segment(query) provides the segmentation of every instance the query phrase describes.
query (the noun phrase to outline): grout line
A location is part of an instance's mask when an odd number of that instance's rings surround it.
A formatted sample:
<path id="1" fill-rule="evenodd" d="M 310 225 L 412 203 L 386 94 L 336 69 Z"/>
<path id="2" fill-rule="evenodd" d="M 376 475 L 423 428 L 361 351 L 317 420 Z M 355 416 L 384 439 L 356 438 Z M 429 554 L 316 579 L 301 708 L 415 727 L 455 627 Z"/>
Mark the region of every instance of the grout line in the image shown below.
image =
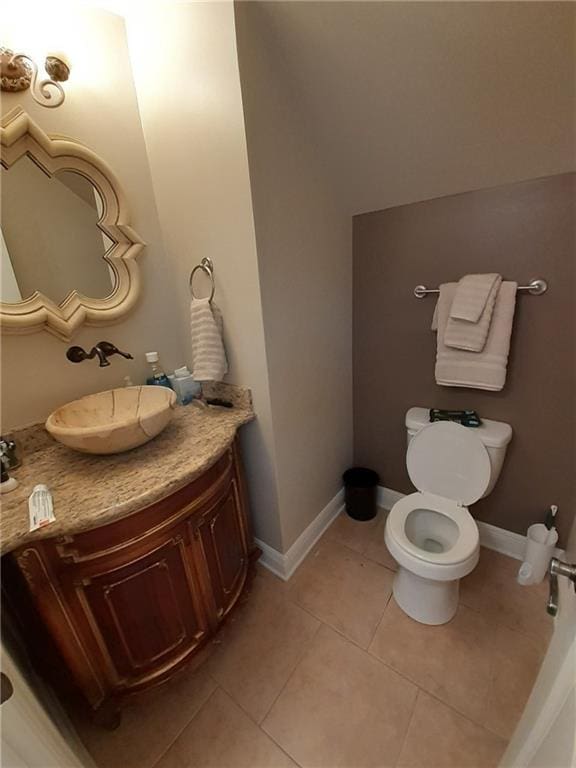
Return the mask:
<path id="1" fill-rule="evenodd" d="M 464 602 L 458 602 L 460 606 L 472 611 L 483 618 L 489 626 L 495 626 L 517 634 L 529 640 L 534 647 L 534 650 L 540 654 L 543 658 L 546 654 L 552 635 L 548 640 L 546 646 L 543 651 L 541 649 L 544 645 L 544 641 L 536 635 L 519 628 L 510 626 L 499 620 L 486 615 L 483 610 L 472 606 Z"/>
<path id="2" fill-rule="evenodd" d="M 265 736 L 281 750 L 289 759 L 296 766 L 299 768 L 303 768 L 303 766 L 299 763 L 297 761 L 294 756 L 293 756 L 272 736 L 260 726 L 258 726 L 263 735 Z"/>
<path id="3" fill-rule="evenodd" d="M 188 727 L 212 698 L 220 687 L 213 677 L 208 672 L 208 676 L 216 683 L 216 686 L 197 710 L 191 718 L 187 722 L 153 764 L 150 768 L 155 768 L 166 755 L 170 749 L 174 746 L 176 742 Z M 204 664 L 197 668 L 200 669 Z"/>
<path id="4" fill-rule="evenodd" d="M 445 706 L 464 719 L 488 733 L 501 739 L 507 744 L 510 740 L 489 728 L 484 724 L 474 719 L 470 716 L 457 709 L 456 706 L 439 697 L 438 695 L 427 689 L 417 682 L 406 673 L 397 669 L 382 659 L 367 649 L 366 653 L 385 667 L 409 683 L 415 686 L 419 692 L 426 694 Z"/>
<path id="5" fill-rule="evenodd" d="M 367 648 L 365 648 L 357 641 L 348 636 L 340 629 L 331 624 L 327 621 L 317 616 L 310 610 L 296 601 L 292 599 L 293 604 L 326 627 L 335 632 L 344 639 L 359 649 L 363 651 L 367 652 Z"/>
<path id="6" fill-rule="evenodd" d="M 475 720 L 471 717 L 458 709 L 452 704 L 441 698 L 436 694 L 425 688 L 404 673 L 398 670 L 372 653 L 368 652 L 370 656 L 389 670 L 417 688 L 418 692 L 429 696 L 448 708 L 457 715 L 472 724 L 493 736 L 496 736 L 507 744 L 510 740 L 488 728 L 487 726 Z"/>
<path id="7" fill-rule="evenodd" d="M 391 589 L 385 604 L 383 613 L 375 628 L 367 647 L 366 650 L 368 653 L 370 648 L 383 621 L 388 607 L 393 596 L 393 591 Z"/>
<path id="8" fill-rule="evenodd" d="M 463 713 L 450 703 L 442 699 L 437 695 L 419 686 L 418 685 L 419 690 L 424 694 L 429 696 L 452 711 L 454 713 L 468 722 L 479 728 L 490 735 L 498 738 L 507 744 L 509 743 L 510 739 L 502 736 L 502 735 L 495 732 L 490 729 L 485 725 L 475 720 L 468 715 Z"/>
<path id="9" fill-rule="evenodd" d="M 327 538 L 327 541 L 338 544 L 353 552 L 357 555 L 362 557 L 372 563 L 384 568 L 394 574 L 398 571 L 366 554 L 365 549 L 361 552 L 354 548 L 344 541 L 336 538 Z M 324 537 L 330 531 L 331 525 L 323 535 Z M 320 543 L 321 539 L 317 542 Z M 334 522 L 338 519 L 337 517 Z"/>
<path id="10" fill-rule="evenodd" d="M 300 664 L 309 651 L 310 647 L 314 641 L 320 629 L 322 623 L 318 620 L 319 624 L 314 633 L 301 652 L 294 666 L 280 690 L 273 700 L 270 706 L 258 724 L 262 729 L 264 733 L 268 733 L 262 728 L 262 725 L 270 713 L 276 703 L 286 688 Z"/>
<path id="11" fill-rule="evenodd" d="M 407 726 L 394 766 L 397 767 L 402 755 L 415 714 L 416 708 L 422 691 L 418 686 L 417 688 L 416 695 L 414 699 L 414 703 Z"/>

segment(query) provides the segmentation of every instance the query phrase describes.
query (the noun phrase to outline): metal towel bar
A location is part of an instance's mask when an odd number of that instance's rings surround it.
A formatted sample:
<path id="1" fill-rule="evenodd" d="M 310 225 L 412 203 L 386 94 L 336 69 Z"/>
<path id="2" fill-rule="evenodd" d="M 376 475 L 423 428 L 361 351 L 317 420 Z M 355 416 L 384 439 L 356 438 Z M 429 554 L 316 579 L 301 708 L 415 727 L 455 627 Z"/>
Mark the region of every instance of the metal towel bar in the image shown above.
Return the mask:
<path id="1" fill-rule="evenodd" d="M 520 285 L 517 287 L 517 291 L 525 291 L 533 295 L 542 295 L 547 291 L 548 287 L 546 280 L 539 278 L 535 278 L 530 281 L 528 285 Z M 423 285 L 419 285 L 414 288 L 414 296 L 420 299 L 424 298 L 429 294 L 439 294 L 439 288 L 430 289 Z"/>

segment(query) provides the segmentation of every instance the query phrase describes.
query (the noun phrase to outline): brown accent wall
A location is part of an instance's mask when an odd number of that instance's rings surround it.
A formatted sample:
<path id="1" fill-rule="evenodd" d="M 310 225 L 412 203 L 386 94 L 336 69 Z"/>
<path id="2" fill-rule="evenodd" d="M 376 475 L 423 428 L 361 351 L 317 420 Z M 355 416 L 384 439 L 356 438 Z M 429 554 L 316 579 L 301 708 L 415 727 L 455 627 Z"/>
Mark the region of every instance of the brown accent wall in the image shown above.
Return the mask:
<path id="1" fill-rule="evenodd" d="M 405 467 L 406 437 L 404 418 L 409 406 L 476 408 L 481 416 L 511 423 L 514 432 L 500 479 L 492 494 L 472 507 L 472 513 L 480 520 L 523 534 L 530 523 L 540 520 L 549 503 L 560 504 L 558 523 L 562 537 L 568 533 L 575 511 L 576 292 L 575 288 L 576 174 L 567 174 L 446 197 L 357 216 L 354 220 L 354 422 L 355 462 L 378 470 L 382 485 L 404 492 L 414 492 Z M 415 299 L 412 289 L 421 282 L 431 288 L 473 272 L 500 272 L 504 277 L 524 282 L 537 275 L 548 280 L 549 292 L 543 296 L 518 295 L 506 386 L 500 393 L 435 385 L 434 374 L 436 335 L 429 330 L 436 298 Z"/>

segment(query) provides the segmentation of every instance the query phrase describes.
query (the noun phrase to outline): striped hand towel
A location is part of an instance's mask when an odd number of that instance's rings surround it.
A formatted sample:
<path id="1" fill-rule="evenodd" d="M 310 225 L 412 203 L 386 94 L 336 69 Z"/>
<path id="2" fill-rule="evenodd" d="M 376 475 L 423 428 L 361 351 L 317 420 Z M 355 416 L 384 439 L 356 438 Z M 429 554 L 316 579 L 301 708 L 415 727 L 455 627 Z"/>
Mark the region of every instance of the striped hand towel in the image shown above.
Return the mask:
<path id="1" fill-rule="evenodd" d="M 222 315 L 218 307 L 207 298 L 192 299 L 191 306 L 192 375 L 195 381 L 221 381 L 228 370 L 226 355 L 223 342 L 223 322 Z"/>
<path id="2" fill-rule="evenodd" d="M 482 352 L 474 352 L 450 348 L 445 345 L 445 333 L 456 288 L 456 283 L 442 284 L 433 326 L 437 331 L 437 353 L 435 371 L 436 383 L 442 386 L 454 386 L 499 391 L 503 388 L 506 380 L 508 358 L 513 322 L 517 284 L 511 281 L 504 281 L 500 286 L 486 343 Z"/>
<path id="3" fill-rule="evenodd" d="M 449 347 L 475 352 L 480 352 L 484 349 L 490 328 L 494 308 L 502 280 L 500 274 L 487 274 L 483 275 L 467 275 L 460 280 L 456 289 L 445 331 L 444 344 Z"/>

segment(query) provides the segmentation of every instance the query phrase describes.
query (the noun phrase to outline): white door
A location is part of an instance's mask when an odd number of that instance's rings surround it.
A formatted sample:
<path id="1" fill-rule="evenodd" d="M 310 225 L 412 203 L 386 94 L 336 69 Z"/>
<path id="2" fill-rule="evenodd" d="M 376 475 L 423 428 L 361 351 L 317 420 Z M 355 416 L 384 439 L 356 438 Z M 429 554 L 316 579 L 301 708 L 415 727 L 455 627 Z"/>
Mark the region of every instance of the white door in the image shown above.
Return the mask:
<path id="1" fill-rule="evenodd" d="M 576 592 L 574 586 L 567 577 L 558 576 L 558 608 L 553 635 L 539 674 L 523 714 L 501 763 L 501 768 L 574 768 L 576 764 Z M 563 560 L 568 563 L 576 564 L 576 523 L 574 523 Z"/>
<path id="2" fill-rule="evenodd" d="M 3 702 L 0 708 L 1 722 L 1 768 L 82 768 L 94 764 L 90 761 L 80 761 L 65 740 L 36 697 L 32 689 L 7 651 L 2 647 L 2 673 L 12 687 L 11 695 L 3 693 Z"/>

